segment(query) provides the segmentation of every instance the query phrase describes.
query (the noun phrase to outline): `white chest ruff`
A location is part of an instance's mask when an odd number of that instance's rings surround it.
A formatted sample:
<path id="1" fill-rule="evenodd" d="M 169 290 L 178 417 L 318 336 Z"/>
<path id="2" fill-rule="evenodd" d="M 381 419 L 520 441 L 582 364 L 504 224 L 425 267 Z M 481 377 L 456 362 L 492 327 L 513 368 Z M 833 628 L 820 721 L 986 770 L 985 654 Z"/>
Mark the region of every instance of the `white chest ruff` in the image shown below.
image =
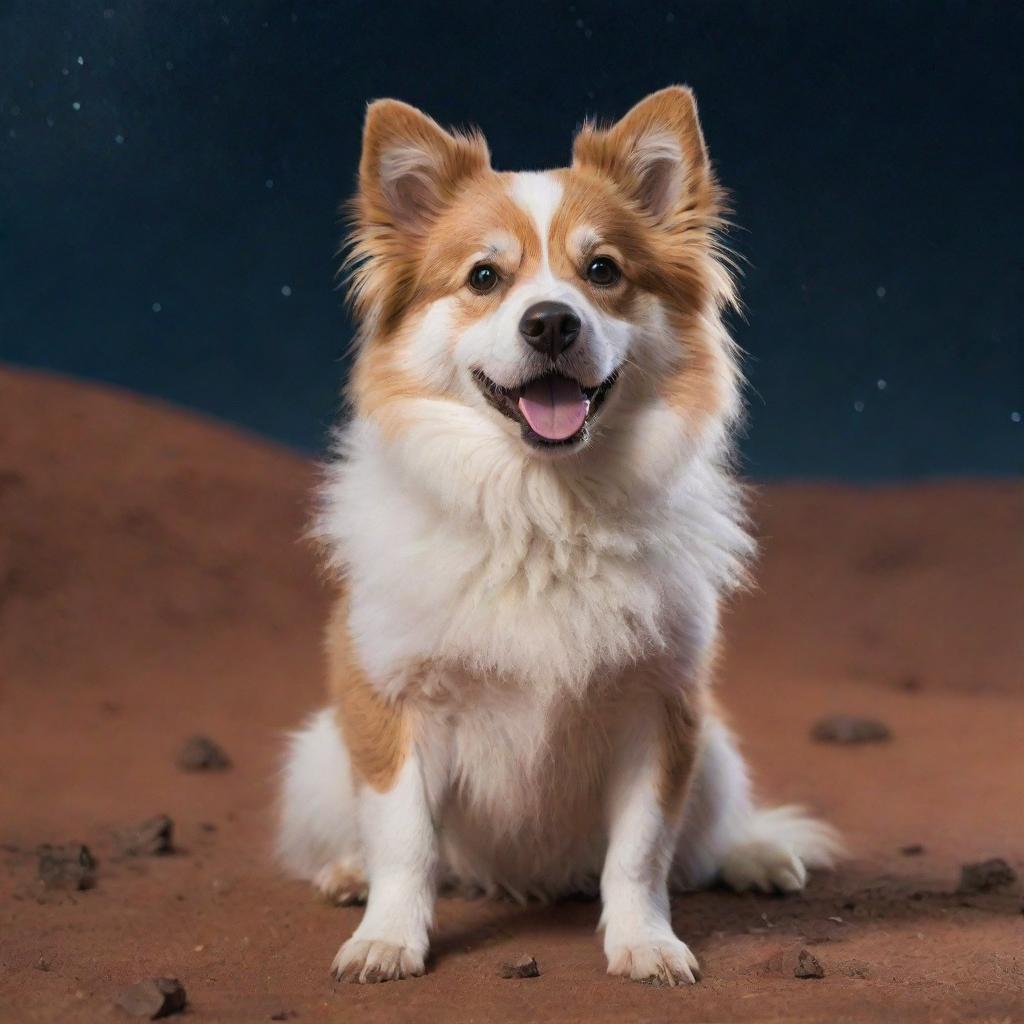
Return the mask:
<path id="1" fill-rule="evenodd" d="M 526 687 L 541 701 L 566 690 L 579 696 L 595 678 L 621 670 L 671 646 L 685 653 L 703 648 L 713 631 L 718 591 L 737 556 L 729 547 L 742 533 L 727 510 L 703 501 L 663 499 L 658 505 L 639 509 L 624 501 L 599 508 L 557 482 L 546 466 L 503 465 L 499 453 L 487 452 L 489 473 L 481 480 L 467 467 L 464 480 L 454 482 L 462 499 L 460 506 L 448 508 L 437 493 L 423 488 L 384 447 L 370 427 L 362 423 L 348 433 L 345 460 L 335 466 L 323 492 L 324 506 L 319 525 L 335 566 L 345 574 L 350 596 L 350 628 L 368 676 L 389 696 L 398 696 L 426 663 L 513 687 Z"/>

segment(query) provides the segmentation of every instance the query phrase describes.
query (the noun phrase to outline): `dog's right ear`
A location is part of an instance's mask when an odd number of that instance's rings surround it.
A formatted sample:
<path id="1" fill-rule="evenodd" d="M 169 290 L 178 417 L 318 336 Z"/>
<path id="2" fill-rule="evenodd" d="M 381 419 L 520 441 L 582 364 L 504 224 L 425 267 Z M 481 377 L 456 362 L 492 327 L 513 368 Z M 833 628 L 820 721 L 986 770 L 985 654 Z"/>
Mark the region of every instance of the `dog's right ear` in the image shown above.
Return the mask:
<path id="1" fill-rule="evenodd" d="M 358 215 L 363 227 L 389 228 L 407 235 L 422 236 L 453 196 L 460 182 L 490 168 L 490 155 L 485 141 L 479 133 L 449 133 L 421 111 L 401 101 L 385 99 L 372 102 L 367 109 L 359 174 L 360 205 Z"/>

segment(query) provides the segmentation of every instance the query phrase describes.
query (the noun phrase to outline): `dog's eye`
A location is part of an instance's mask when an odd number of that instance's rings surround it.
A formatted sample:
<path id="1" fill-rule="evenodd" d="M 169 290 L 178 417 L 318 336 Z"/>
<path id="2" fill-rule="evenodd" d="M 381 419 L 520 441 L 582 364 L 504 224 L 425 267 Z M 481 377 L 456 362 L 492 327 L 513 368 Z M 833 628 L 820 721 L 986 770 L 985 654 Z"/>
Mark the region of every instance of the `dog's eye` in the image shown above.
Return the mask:
<path id="1" fill-rule="evenodd" d="M 479 293 L 487 293 L 495 287 L 499 279 L 498 274 L 494 267 L 488 264 L 481 264 L 474 267 L 470 273 L 468 283 L 473 290 Z"/>
<path id="2" fill-rule="evenodd" d="M 615 262 L 608 257 L 597 257 L 591 261 L 587 268 L 586 277 L 591 283 L 603 287 L 607 287 L 617 283 L 621 276 L 621 271 Z"/>

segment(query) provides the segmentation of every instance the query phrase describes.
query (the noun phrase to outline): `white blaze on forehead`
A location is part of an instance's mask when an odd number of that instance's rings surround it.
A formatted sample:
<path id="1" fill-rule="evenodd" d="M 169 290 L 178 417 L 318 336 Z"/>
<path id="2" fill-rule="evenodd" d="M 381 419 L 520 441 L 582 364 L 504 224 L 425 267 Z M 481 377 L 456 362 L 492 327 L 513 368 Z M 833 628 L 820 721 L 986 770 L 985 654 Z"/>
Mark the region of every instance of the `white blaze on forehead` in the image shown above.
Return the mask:
<path id="1" fill-rule="evenodd" d="M 511 190 L 511 196 L 514 202 L 528 214 L 534 224 L 540 241 L 542 267 L 546 272 L 549 268 L 549 237 L 552 220 L 557 209 L 561 202 L 564 190 L 563 185 L 553 172 L 521 172 L 514 175 Z"/>

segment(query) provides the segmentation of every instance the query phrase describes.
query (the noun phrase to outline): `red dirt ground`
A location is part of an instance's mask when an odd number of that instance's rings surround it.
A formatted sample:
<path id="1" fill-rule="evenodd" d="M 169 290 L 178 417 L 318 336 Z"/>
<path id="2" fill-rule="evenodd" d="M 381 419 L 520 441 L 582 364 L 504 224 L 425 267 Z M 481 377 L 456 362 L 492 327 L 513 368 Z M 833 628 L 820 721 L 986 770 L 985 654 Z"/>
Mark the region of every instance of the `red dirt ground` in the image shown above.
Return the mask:
<path id="1" fill-rule="evenodd" d="M 1024 848 L 1024 483 L 965 482 L 882 488 L 774 486 L 760 492 L 754 510 L 764 549 L 759 590 L 741 599 L 728 618 L 728 645 L 720 685 L 767 798 L 806 803 L 845 830 L 854 855 L 834 876 L 817 877 L 803 897 L 779 899 L 712 892 L 677 899 L 674 923 L 702 960 L 704 980 L 693 989 L 657 990 L 606 977 L 595 931 L 599 908 L 586 902 L 525 909 L 498 903 L 441 900 L 432 967 L 424 979 L 362 988 L 332 983 L 327 966 L 360 912 L 320 905 L 304 886 L 279 877 L 269 859 L 270 813 L 281 734 L 321 700 L 319 638 L 325 603 L 310 550 L 300 541 L 314 471 L 302 458 L 152 402 L 43 375 L 4 370 L 0 374 L 0 1021 L 122 1020 L 111 1001 L 124 986 L 149 975 L 175 975 L 187 986 L 191 1019 L 264 1022 L 283 1010 L 304 1021 L 502 1022 L 507 1021 L 1024 1021 L 1024 919 L 1020 886 L 977 897 L 955 894 L 960 863 L 1000 855 L 1020 870 Z M 41 893 L 34 878 L 38 843 L 85 840 L 101 861 L 96 889 L 72 895 Z M 173 816 L 181 853 L 163 858 L 114 861 L 110 831 L 159 811 Z M 868 713 L 890 724 L 891 742 L 858 748 L 819 745 L 808 738 L 813 721 L 832 711 Z M 194 731 L 215 736 L 235 762 L 224 774 L 185 774 L 174 765 L 175 749 Z M 498 966 L 527 952 L 540 961 L 540 979 L 502 980 Z M 797 980 L 791 967 L 804 946 L 825 966 L 824 980 Z M 919 857 L 900 854 L 912 842 L 925 845 Z"/>

